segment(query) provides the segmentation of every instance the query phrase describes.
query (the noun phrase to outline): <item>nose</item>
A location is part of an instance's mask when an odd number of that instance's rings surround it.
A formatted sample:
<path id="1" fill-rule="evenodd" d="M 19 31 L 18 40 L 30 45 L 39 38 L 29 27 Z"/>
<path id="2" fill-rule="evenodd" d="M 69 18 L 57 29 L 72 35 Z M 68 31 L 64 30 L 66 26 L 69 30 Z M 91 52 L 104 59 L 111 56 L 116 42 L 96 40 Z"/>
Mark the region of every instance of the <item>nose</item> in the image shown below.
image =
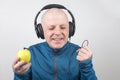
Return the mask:
<path id="1" fill-rule="evenodd" d="M 57 36 L 59 36 L 62 32 L 60 28 L 58 27 L 56 27 L 54 34 Z"/>

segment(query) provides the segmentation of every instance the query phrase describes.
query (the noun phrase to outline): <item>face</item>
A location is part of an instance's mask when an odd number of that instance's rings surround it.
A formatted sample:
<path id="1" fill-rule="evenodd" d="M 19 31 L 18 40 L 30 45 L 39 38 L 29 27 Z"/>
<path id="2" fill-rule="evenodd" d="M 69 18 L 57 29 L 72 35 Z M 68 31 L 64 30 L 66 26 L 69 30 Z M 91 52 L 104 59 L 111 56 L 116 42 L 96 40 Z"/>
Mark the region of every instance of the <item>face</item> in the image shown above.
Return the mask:
<path id="1" fill-rule="evenodd" d="M 62 10 L 58 9 L 51 9 L 47 12 L 46 12 L 42 18 L 42 25 L 44 33 L 45 40 L 46 40 L 49 45 L 50 46 L 54 49 L 59 49 L 63 47 L 66 43 L 68 41 L 69 35 L 69 28 L 68 19 L 64 12 Z"/>

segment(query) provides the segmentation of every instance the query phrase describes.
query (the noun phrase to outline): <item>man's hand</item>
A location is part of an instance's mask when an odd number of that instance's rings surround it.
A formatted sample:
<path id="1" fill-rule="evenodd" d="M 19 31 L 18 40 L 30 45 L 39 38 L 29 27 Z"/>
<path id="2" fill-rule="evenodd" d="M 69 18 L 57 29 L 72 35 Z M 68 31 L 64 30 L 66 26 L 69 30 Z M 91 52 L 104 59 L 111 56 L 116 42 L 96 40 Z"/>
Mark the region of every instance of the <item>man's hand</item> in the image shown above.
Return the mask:
<path id="1" fill-rule="evenodd" d="M 14 72 L 19 74 L 23 74 L 26 73 L 29 68 L 30 68 L 31 64 L 30 62 L 26 64 L 22 61 L 20 61 L 18 57 L 14 60 L 14 62 L 12 66 Z"/>
<path id="2" fill-rule="evenodd" d="M 91 58 L 93 54 L 92 55 L 92 51 L 88 48 L 90 47 L 86 46 L 77 50 L 78 55 L 77 55 L 76 59 L 80 61 L 85 61 Z"/>

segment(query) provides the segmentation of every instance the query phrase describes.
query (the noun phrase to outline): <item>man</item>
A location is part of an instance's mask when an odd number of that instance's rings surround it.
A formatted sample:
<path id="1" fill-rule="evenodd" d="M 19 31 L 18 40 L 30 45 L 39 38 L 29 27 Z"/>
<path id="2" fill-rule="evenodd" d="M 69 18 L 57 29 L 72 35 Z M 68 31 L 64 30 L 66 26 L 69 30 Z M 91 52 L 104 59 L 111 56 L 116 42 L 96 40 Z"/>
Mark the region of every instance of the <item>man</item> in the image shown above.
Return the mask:
<path id="1" fill-rule="evenodd" d="M 77 45 L 70 42 L 67 40 L 71 37 L 70 34 L 70 24 L 67 16 L 63 10 L 57 7 L 48 9 L 47 10 L 43 15 L 41 19 L 41 25 L 43 30 L 43 34 L 46 41 L 44 42 L 33 45 L 28 48 L 30 50 L 32 58 L 31 59 L 30 63 L 24 64 L 24 62 L 19 61 L 19 58 L 16 58 L 13 65 L 13 70 L 15 74 L 14 76 L 14 80 L 97 80 L 97 78 L 95 74 L 95 72 L 92 65 L 92 53 L 88 46 L 86 46 L 82 48 Z"/>

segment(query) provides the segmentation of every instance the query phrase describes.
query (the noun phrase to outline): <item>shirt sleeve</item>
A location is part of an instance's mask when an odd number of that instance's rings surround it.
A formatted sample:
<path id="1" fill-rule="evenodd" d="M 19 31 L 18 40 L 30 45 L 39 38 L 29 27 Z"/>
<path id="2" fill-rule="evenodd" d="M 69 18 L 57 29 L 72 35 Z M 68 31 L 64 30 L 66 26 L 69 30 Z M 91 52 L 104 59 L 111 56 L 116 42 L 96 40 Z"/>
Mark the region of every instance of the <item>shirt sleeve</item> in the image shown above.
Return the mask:
<path id="1" fill-rule="evenodd" d="M 92 58 L 89 59 L 83 62 L 80 62 L 80 72 L 81 74 L 80 73 L 81 80 L 97 80 L 97 79 L 94 69 L 93 70 Z"/>
<path id="2" fill-rule="evenodd" d="M 14 80 L 32 80 L 32 77 L 30 73 L 30 68 L 26 73 L 22 74 L 20 74 L 14 73 Z"/>

